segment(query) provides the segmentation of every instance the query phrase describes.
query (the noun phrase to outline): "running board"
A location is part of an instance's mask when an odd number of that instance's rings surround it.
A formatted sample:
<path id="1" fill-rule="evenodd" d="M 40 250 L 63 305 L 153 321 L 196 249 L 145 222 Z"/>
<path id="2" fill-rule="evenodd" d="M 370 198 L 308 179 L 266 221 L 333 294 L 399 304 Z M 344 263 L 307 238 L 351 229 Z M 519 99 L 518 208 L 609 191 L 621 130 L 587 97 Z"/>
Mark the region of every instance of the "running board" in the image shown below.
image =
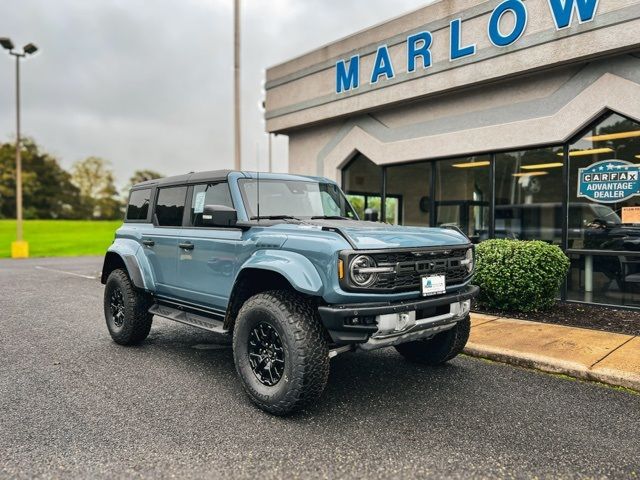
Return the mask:
<path id="1" fill-rule="evenodd" d="M 181 323 L 205 330 L 221 334 L 230 334 L 229 330 L 225 329 L 223 321 L 184 310 L 156 303 L 149 309 L 149 313 L 156 315 Z"/>

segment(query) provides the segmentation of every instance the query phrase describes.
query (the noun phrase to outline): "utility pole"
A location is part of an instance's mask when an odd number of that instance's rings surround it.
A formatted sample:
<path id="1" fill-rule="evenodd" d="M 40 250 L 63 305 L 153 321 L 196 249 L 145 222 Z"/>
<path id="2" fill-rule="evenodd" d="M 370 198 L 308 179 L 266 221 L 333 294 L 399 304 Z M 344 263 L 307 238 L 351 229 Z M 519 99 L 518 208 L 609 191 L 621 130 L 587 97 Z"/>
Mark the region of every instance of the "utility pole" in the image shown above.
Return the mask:
<path id="1" fill-rule="evenodd" d="M 268 172 L 271 173 L 272 171 L 272 134 L 269 132 L 267 133 L 268 137 Z"/>
<path id="2" fill-rule="evenodd" d="M 20 80 L 20 60 L 28 55 L 33 55 L 38 49 L 32 42 L 23 47 L 22 52 L 15 51 L 13 42 L 8 38 L 0 38 L 0 45 L 16 58 L 16 72 L 15 76 L 16 86 L 16 144 L 15 148 L 16 168 L 16 241 L 12 243 L 11 250 L 12 258 L 27 258 L 29 255 L 28 243 L 23 239 L 23 203 L 22 180 L 21 138 L 21 103 Z"/>
<path id="3" fill-rule="evenodd" d="M 235 153 L 234 170 L 241 170 L 241 118 L 240 71 L 240 0 L 234 0 L 234 123 Z"/>

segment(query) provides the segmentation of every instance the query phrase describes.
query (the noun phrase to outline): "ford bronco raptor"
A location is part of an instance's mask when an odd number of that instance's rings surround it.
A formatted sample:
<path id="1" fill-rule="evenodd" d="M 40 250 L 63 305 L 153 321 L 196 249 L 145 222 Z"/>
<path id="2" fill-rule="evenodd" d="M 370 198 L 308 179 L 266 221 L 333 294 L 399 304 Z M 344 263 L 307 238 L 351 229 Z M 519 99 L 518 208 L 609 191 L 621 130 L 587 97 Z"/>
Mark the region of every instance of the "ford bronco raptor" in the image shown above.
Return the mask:
<path id="1" fill-rule="evenodd" d="M 105 285 L 104 310 L 107 326 L 114 341 L 125 346 L 143 342 L 150 330 L 155 315 L 228 336 L 232 344 L 235 367 L 246 393 L 261 409 L 283 416 L 318 399 L 327 383 L 330 357 L 351 350 L 370 350 L 392 346 L 408 360 L 429 365 L 443 364 L 461 352 L 468 338 L 470 302 L 479 289 L 471 284 L 475 254 L 468 238 L 456 229 L 404 227 L 360 220 L 337 184 L 325 178 L 280 174 L 261 174 L 233 171 L 213 171 L 148 181 L 132 186 L 125 218 L 105 256 L 101 279 Z"/>

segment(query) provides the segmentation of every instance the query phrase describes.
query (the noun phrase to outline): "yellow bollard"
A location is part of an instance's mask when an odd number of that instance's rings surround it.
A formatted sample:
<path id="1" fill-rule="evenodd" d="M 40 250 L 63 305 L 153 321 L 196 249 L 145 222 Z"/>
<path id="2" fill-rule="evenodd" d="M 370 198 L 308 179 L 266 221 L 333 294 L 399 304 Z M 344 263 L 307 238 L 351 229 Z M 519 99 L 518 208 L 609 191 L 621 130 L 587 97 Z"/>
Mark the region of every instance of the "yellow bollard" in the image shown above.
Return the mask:
<path id="1" fill-rule="evenodd" d="M 11 254 L 12 258 L 29 258 L 29 245 L 27 241 L 14 241 L 11 245 Z"/>

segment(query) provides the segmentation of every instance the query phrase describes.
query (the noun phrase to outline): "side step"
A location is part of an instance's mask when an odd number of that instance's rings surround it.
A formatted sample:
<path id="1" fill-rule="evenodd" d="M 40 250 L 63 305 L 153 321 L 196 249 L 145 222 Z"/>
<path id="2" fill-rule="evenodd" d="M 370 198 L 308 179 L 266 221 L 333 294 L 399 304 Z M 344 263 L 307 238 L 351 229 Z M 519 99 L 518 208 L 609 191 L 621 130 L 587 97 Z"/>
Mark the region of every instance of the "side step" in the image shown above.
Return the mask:
<path id="1" fill-rule="evenodd" d="M 221 334 L 230 334 L 229 330 L 225 329 L 221 320 L 184 310 L 157 303 L 156 303 L 149 309 L 149 313 L 205 330 Z"/>

